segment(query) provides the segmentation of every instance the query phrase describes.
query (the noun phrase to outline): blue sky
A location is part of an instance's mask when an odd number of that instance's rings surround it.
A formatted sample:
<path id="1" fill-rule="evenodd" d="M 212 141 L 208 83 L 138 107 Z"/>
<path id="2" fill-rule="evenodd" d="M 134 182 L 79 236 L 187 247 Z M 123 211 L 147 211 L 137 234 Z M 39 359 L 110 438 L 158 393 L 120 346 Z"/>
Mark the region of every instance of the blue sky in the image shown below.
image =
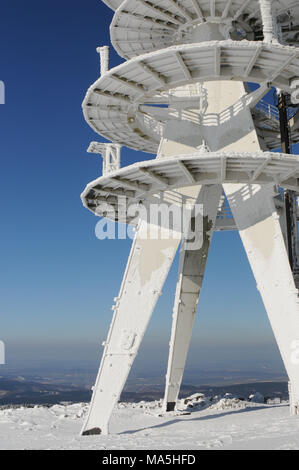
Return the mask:
<path id="1" fill-rule="evenodd" d="M 82 206 L 79 196 L 86 184 L 99 175 L 100 165 L 98 158 L 85 153 L 90 140 L 102 140 L 85 123 L 81 109 L 81 103 L 87 89 L 99 75 L 99 58 L 95 47 L 109 43 L 109 27 L 113 12 L 98 0 L 27 0 L 12 0 L 1 4 L 0 33 L 1 80 L 6 83 L 6 104 L 0 107 L 0 143 L 2 164 L 1 179 L 1 227 L 0 338 L 6 342 L 8 364 L 37 365 L 42 362 L 72 364 L 84 361 L 93 366 L 97 365 L 101 354 L 100 342 L 105 338 L 112 315 L 111 306 L 118 292 L 131 241 L 99 241 L 93 233 L 97 219 Z M 199 364 L 210 367 L 272 367 L 278 370 L 282 367 L 271 329 L 237 233 L 215 233 L 188 362 L 188 368 Z M 175 262 L 164 289 L 164 294 L 158 304 L 136 365 L 140 369 L 150 365 L 154 368 L 166 363 L 177 269 Z M 124 149 L 122 157 L 128 164 L 151 156 Z M 123 61 L 111 48 L 111 67 Z"/>

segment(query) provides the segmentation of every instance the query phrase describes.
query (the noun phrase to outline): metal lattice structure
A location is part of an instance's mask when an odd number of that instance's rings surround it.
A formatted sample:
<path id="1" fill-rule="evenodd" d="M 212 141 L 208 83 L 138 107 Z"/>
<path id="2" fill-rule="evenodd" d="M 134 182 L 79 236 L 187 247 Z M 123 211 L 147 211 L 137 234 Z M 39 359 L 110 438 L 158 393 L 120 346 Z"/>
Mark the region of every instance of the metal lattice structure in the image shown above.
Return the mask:
<path id="1" fill-rule="evenodd" d="M 299 267 L 297 223 L 298 219 L 299 156 L 277 152 L 281 147 L 281 123 L 278 108 L 262 99 L 272 88 L 291 95 L 299 75 L 299 3 L 288 0 L 103 0 L 115 12 L 110 29 L 112 45 L 126 61 L 109 71 L 109 54 L 106 46 L 97 49 L 101 56 L 101 75 L 89 89 L 83 103 L 84 118 L 95 132 L 112 142 L 108 144 L 93 142 L 88 150 L 103 155 L 103 175 L 88 184 L 82 195 L 83 205 L 97 215 L 136 225 L 136 232 L 119 295 L 115 302 L 113 319 L 104 350 L 88 416 L 82 431 L 84 435 L 107 433 L 111 414 L 122 390 L 179 245 L 181 245 L 179 272 L 173 312 L 173 320 L 164 404 L 165 413 L 175 409 L 182 379 L 209 249 L 214 230 L 238 230 L 248 257 L 289 377 L 291 414 L 299 414 Z M 177 228 L 174 222 L 168 228 L 160 218 L 154 222 L 143 215 L 134 216 L 130 211 L 130 206 L 148 209 L 161 203 L 181 209 L 187 206 L 191 216 L 187 232 Z M 122 146 L 157 155 L 153 159 L 120 168 L 120 150 Z M 298 107 L 288 113 L 288 128 L 292 135 L 292 144 L 299 142 L 299 120 Z M 202 241 L 192 249 L 185 241 L 192 232 Z M 146 237 L 151 228 L 159 229 L 159 238 Z M 256 83 L 255 91 L 250 91 L 247 83 Z"/>

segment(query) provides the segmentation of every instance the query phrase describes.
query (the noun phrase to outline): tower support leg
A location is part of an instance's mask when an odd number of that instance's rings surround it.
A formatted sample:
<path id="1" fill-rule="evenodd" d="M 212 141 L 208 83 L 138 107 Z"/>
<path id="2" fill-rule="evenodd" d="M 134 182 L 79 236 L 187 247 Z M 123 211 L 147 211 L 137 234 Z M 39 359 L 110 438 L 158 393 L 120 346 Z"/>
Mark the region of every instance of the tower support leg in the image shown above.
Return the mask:
<path id="1" fill-rule="evenodd" d="M 290 382 L 291 414 L 299 414 L 299 299 L 288 257 L 287 251 L 282 232 L 278 214 L 274 202 L 274 191 L 272 186 L 225 184 L 223 186 L 229 202 L 244 246 L 270 321 Z"/>
<path id="2" fill-rule="evenodd" d="M 180 234 L 176 232 L 174 238 L 169 238 L 170 232 L 162 227 L 159 239 L 151 239 L 148 235 L 151 227 L 147 222 L 142 221 L 136 233 L 128 261 L 119 296 L 116 300 L 113 319 L 105 346 L 99 371 L 94 388 L 88 416 L 82 430 L 82 435 L 99 434 L 109 434 L 109 422 L 113 409 L 119 398 L 143 337 L 155 305 L 157 301 L 180 242 Z"/>
<path id="3" fill-rule="evenodd" d="M 173 411 L 175 408 L 180 389 L 190 342 L 192 333 L 192 330 L 204 274 L 206 263 L 222 192 L 222 185 L 213 185 L 209 186 L 203 186 L 198 196 L 197 203 L 202 205 L 202 214 L 198 217 L 202 217 L 202 224 L 198 224 L 201 228 L 202 232 L 201 236 L 202 242 L 202 246 L 194 250 L 185 248 L 183 243 L 180 258 L 179 273 L 174 306 L 172 330 L 171 336 L 168 367 L 166 378 L 166 387 L 163 407 L 165 411 Z"/>

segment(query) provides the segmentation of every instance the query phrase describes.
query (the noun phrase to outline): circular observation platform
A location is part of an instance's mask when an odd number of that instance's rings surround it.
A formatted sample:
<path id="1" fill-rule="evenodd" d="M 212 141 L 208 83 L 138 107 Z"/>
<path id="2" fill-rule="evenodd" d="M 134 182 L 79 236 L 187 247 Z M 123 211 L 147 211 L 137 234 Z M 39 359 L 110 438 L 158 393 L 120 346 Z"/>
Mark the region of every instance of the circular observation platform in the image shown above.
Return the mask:
<path id="1" fill-rule="evenodd" d="M 291 87 L 291 81 L 299 76 L 299 48 L 261 42 L 224 40 L 193 44 L 185 44 L 138 56 L 104 73 L 89 89 L 83 103 L 83 110 L 86 121 L 96 132 L 111 141 L 133 149 L 156 154 L 166 118 L 153 116 L 149 105 L 164 109 L 176 105 L 173 90 L 184 85 L 193 85 L 199 82 L 226 80 L 258 83 L 263 84 L 268 83 L 289 93 L 293 91 Z M 190 93 L 190 108 L 194 108 L 196 94 Z M 268 144 L 269 151 L 277 148 Z"/>
<path id="2" fill-rule="evenodd" d="M 106 4 L 116 11 L 110 29 L 112 43 L 119 55 L 125 58 L 131 58 L 138 55 L 182 43 L 196 42 L 194 34 L 195 28 L 208 22 L 221 23 L 224 28 L 230 26 L 226 33 L 234 40 L 241 40 L 245 39 L 253 41 L 263 40 L 263 24 L 259 0 L 141 0 L 103 0 Z M 295 45 L 299 44 L 299 5 L 297 1 L 291 0 L 273 0 L 273 14 L 277 20 L 279 40 L 284 44 Z M 202 34 L 208 34 L 203 29 Z"/>
<path id="3" fill-rule="evenodd" d="M 143 203 L 163 191 L 164 197 L 168 195 L 175 203 L 176 197 L 181 197 L 180 193 L 176 193 L 176 189 L 202 185 L 231 183 L 254 184 L 274 184 L 281 187 L 299 192 L 299 156 L 267 152 L 245 153 L 234 153 L 213 152 L 209 153 L 200 153 L 169 158 L 164 158 L 136 163 L 100 177 L 88 184 L 81 196 L 82 201 L 84 206 L 97 215 L 110 218 L 105 203 L 113 208 L 113 218 L 118 220 L 118 209 L 123 205 Z"/>

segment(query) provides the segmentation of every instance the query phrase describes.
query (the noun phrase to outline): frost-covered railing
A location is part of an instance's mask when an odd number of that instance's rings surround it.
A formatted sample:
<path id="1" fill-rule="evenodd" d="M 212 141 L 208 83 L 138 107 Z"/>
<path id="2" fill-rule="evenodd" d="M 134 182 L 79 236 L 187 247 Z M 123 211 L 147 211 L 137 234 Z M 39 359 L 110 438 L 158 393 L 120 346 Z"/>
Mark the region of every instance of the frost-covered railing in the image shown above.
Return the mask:
<path id="1" fill-rule="evenodd" d="M 288 108 L 288 118 L 290 119 L 296 115 L 294 114 L 297 114 L 299 110 L 299 107 L 291 107 L 293 108 Z"/>
<path id="2" fill-rule="evenodd" d="M 260 100 L 255 107 L 257 109 L 261 111 L 268 116 L 269 119 L 273 119 L 279 121 L 279 111 L 277 107 L 272 104 L 268 103 L 263 100 Z M 298 111 L 298 107 L 291 107 L 287 109 L 288 113 L 288 119 L 291 119 Z"/>
<path id="3" fill-rule="evenodd" d="M 138 121 L 148 129 L 155 135 L 160 138 L 161 138 L 162 134 L 163 136 L 164 124 L 147 114 L 145 114 L 139 113 L 138 117 Z"/>
<path id="4" fill-rule="evenodd" d="M 222 220 L 233 219 L 233 215 L 230 207 L 226 199 L 221 203 L 221 204 L 218 211 L 217 218 L 217 219 Z"/>
<path id="5" fill-rule="evenodd" d="M 273 105 L 262 100 L 258 102 L 255 108 L 261 111 L 265 114 L 268 115 L 268 118 L 271 119 L 279 120 L 279 113 L 278 108 Z"/>
<path id="6" fill-rule="evenodd" d="M 220 205 L 218 211 L 216 220 L 215 231 L 231 230 L 235 230 L 236 228 L 235 221 L 232 212 L 228 203 L 227 199 L 223 196 L 221 199 Z"/>
<path id="7" fill-rule="evenodd" d="M 168 104 L 165 103 L 140 105 L 140 113 L 138 118 L 146 128 L 151 130 L 155 134 L 161 136 L 163 131 L 163 120 L 174 119 L 190 121 L 205 126 L 219 126 L 227 122 L 237 118 L 238 114 L 245 108 L 251 107 L 251 103 L 247 96 L 241 97 L 236 103 L 219 113 L 206 113 L 201 110 L 200 99 L 200 95 L 195 95 L 192 97 L 186 93 L 184 97 L 182 92 L 180 97 L 175 99 L 170 99 Z M 272 104 L 261 100 L 253 108 L 258 110 L 271 121 L 276 123 L 275 126 L 279 125 L 280 116 L 278 108 Z M 299 107 L 290 107 L 288 110 L 288 119 L 290 120 L 298 111 Z"/>

